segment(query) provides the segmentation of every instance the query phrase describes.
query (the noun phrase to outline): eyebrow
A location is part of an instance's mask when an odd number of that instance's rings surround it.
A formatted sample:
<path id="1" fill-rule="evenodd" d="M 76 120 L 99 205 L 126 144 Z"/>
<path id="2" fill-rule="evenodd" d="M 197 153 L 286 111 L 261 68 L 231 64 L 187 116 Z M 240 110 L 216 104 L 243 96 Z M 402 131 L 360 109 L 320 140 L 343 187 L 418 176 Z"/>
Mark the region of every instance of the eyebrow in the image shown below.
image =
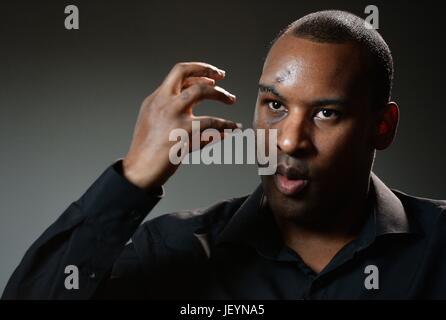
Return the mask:
<path id="1" fill-rule="evenodd" d="M 327 98 L 323 99 L 319 99 L 312 102 L 311 105 L 314 107 L 319 107 L 331 105 L 336 105 L 342 107 L 346 107 L 349 105 L 347 100 L 346 99 L 338 98 Z"/>
<path id="2" fill-rule="evenodd" d="M 267 92 L 272 94 L 283 101 L 287 101 L 286 100 L 276 89 L 274 85 L 267 85 L 259 83 L 258 88 L 260 92 Z"/>
<path id="3" fill-rule="evenodd" d="M 341 98 L 321 98 L 323 99 L 318 99 L 314 101 L 309 104 L 313 107 L 319 107 L 331 105 L 336 105 L 342 107 L 347 107 L 349 102 L 345 99 Z M 259 91 L 263 92 L 267 92 L 272 94 L 276 96 L 278 98 L 285 102 L 287 101 L 286 98 L 281 95 L 277 90 L 274 85 L 268 85 L 260 83 L 258 86 Z"/>

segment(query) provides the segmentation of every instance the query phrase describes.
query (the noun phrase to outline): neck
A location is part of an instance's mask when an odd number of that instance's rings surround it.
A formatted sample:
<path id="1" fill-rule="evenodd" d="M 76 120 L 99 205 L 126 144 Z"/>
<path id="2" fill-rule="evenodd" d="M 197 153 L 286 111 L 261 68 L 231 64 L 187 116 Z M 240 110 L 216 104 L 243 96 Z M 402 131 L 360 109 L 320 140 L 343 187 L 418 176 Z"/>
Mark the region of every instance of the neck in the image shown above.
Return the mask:
<path id="1" fill-rule="evenodd" d="M 367 196 L 358 196 L 356 201 L 352 201 L 337 210 L 336 218 L 328 223 L 309 223 L 303 224 L 287 219 L 280 218 L 279 215 L 274 215 L 282 236 L 284 243 L 298 254 L 311 269 L 318 273 L 327 265 L 336 254 L 340 250 L 348 243 L 355 239 L 359 233 L 364 223 L 367 213 Z M 368 187 L 365 194 L 368 195 Z"/>

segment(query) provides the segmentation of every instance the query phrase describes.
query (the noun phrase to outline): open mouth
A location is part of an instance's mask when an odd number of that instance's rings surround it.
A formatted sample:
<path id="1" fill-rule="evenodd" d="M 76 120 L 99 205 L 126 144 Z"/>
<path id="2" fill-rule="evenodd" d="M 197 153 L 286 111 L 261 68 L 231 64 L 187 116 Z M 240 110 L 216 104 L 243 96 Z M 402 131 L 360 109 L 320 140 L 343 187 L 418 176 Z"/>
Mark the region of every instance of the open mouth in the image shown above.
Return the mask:
<path id="1" fill-rule="evenodd" d="M 280 192 L 288 196 L 296 195 L 302 192 L 308 184 L 310 180 L 304 179 L 296 179 L 288 177 L 277 172 L 274 176 L 274 180 L 276 185 Z"/>

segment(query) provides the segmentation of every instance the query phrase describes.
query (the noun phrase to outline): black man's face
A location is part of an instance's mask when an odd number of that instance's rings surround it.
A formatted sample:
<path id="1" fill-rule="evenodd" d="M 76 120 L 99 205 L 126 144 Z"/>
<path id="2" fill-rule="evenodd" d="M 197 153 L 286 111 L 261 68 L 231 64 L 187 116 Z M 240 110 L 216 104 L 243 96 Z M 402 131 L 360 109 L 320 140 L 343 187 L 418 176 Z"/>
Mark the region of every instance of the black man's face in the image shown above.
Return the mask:
<path id="1" fill-rule="evenodd" d="M 358 46 L 351 43 L 339 44 L 315 42 L 285 34 L 272 47 L 266 59 L 259 83 L 259 89 L 253 126 L 259 129 L 277 129 L 277 145 L 266 148 L 277 148 L 278 172 L 274 175 L 262 176 L 262 183 L 270 206 L 275 213 L 283 217 L 308 222 L 326 222 L 336 218 L 336 213 L 352 199 L 348 197 L 357 196 L 363 189 L 364 181 L 368 181 L 374 155 L 372 139 L 372 112 L 369 105 L 369 88 L 366 70 L 367 60 L 364 53 Z"/>

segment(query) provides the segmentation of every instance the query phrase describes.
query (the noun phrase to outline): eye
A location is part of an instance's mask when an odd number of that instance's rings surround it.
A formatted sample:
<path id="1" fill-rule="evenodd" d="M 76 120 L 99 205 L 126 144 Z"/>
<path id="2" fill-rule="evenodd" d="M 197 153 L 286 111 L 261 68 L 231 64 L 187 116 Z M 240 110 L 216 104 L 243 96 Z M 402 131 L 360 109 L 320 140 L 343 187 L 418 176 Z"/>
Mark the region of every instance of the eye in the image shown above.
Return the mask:
<path id="1" fill-rule="evenodd" d="M 269 101 L 266 101 L 267 104 L 270 109 L 276 112 L 279 111 L 285 111 L 285 108 L 280 102 L 273 100 Z"/>
<path id="2" fill-rule="evenodd" d="M 316 118 L 320 120 L 326 120 L 337 119 L 340 115 L 340 113 L 338 111 L 330 109 L 322 109 L 316 114 L 315 118 Z"/>

